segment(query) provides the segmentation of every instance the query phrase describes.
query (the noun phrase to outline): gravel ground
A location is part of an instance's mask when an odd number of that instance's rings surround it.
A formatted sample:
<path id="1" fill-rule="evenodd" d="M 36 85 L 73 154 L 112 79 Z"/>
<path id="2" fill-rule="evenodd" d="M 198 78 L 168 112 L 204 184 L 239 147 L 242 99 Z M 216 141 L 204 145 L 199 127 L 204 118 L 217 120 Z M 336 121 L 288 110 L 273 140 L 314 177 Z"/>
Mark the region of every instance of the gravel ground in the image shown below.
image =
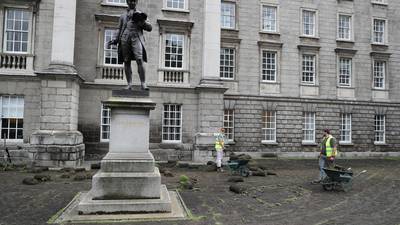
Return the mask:
<path id="1" fill-rule="evenodd" d="M 231 183 L 227 182 L 230 175 L 229 170 L 222 173 L 206 172 L 196 169 L 170 168 L 175 177 L 163 177 L 163 182 L 171 189 L 177 188 L 180 175 L 184 174 L 198 180 L 194 190 L 183 190 L 179 192 L 192 214 L 190 220 L 180 221 L 117 223 L 122 224 L 132 224 L 149 225 L 156 224 L 171 225 L 175 224 L 180 225 L 260 225 L 264 224 L 281 225 L 297 224 L 312 225 L 329 225 L 333 224 L 354 225 L 358 224 L 367 225 L 400 225 L 400 159 L 380 160 L 343 160 L 338 163 L 345 166 L 351 166 L 356 173 L 365 169 L 369 172 L 355 179 L 353 188 L 350 192 L 334 191 L 330 192 L 324 191 L 320 185 L 313 185 L 309 182 L 316 178 L 318 173 L 316 160 L 295 160 L 270 159 L 258 161 L 269 171 L 276 172 L 278 176 L 254 177 L 245 178 L 244 184 L 248 189 L 246 193 L 236 194 L 228 190 Z M 67 205 L 78 192 L 90 190 L 91 180 L 74 181 L 73 177 L 77 174 L 72 174 L 70 178 L 61 178 L 61 172 L 50 171 L 41 173 L 51 175 L 53 181 L 45 182 L 31 186 L 22 184 L 22 179 L 36 175 L 23 171 L 0 171 L 0 225 L 29 225 L 44 224 L 61 209 Z"/>

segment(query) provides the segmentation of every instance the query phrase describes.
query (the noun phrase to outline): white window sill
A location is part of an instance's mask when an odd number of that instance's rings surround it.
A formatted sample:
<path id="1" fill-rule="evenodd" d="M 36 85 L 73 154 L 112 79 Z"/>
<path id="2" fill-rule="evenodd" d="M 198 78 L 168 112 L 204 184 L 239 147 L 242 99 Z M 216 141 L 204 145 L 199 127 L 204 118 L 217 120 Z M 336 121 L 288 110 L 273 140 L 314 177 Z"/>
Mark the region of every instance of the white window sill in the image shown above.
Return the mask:
<path id="1" fill-rule="evenodd" d="M 281 34 L 277 31 L 268 31 L 262 30 L 258 33 L 263 34 L 275 35 L 279 35 Z"/>
<path id="2" fill-rule="evenodd" d="M 302 144 L 304 146 L 316 146 L 319 144 L 315 143 L 315 141 L 304 141 L 303 139 Z"/>
<path id="3" fill-rule="evenodd" d="M 190 13 L 190 10 L 186 9 L 182 9 L 170 8 L 162 8 L 161 10 L 166 12 L 170 12 L 185 13 Z"/>
<path id="4" fill-rule="evenodd" d="M 302 82 L 301 81 L 300 86 L 306 86 L 317 87 L 320 86 L 314 83 L 308 83 Z"/>
<path id="5" fill-rule="evenodd" d="M 339 145 L 346 146 L 353 146 L 355 145 L 351 142 L 345 142 L 339 141 Z"/>
<path id="6" fill-rule="evenodd" d="M 237 143 L 233 140 L 228 140 L 226 143 L 226 145 L 234 145 Z"/>
<path id="7" fill-rule="evenodd" d="M 226 78 L 220 77 L 220 80 L 226 82 L 224 81 L 230 82 L 235 81 L 235 78 Z"/>
<path id="8" fill-rule="evenodd" d="M 321 38 L 317 36 L 305 35 L 300 35 L 300 38 L 306 38 L 318 40 Z"/>
<path id="9" fill-rule="evenodd" d="M 275 141 L 266 141 L 264 140 L 260 142 L 264 145 L 277 145 L 279 144 Z"/>
<path id="10" fill-rule="evenodd" d="M 183 142 L 179 141 L 167 141 L 163 140 L 162 143 L 163 144 L 171 144 L 172 145 L 176 144 L 180 144 Z"/>
<path id="11" fill-rule="evenodd" d="M 386 43 L 380 43 L 372 42 L 371 45 L 376 46 L 388 47 L 388 44 Z"/>
<path id="12" fill-rule="evenodd" d="M 111 3 L 107 3 L 105 2 L 100 4 L 102 5 L 100 6 L 106 6 L 115 7 L 128 8 L 128 5 L 126 4 L 119 4 L 113 3 L 115 4 Z"/>
<path id="13" fill-rule="evenodd" d="M 340 84 L 336 87 L 338 88 L 349 89 L 355 89 L 355 87 L 350 86 L 352 85 L 347 86 L 341 85 Z"/>
<path id="14" fill-rule="evenodd" d="M 4 142 L 6 142 L 6 146 L 11 145 L 19 144 L 23 144 L 23 139 L 6 139 L 6 141 L 3 140 L 5 139 L 0 139 L 1 146 L 2 144 L 3 146 Z"/>
<path id="15" fill-rule="evenodd" d="M 336 41 L 339 42 L 353 43 L 354 45 L 355 41 L 351 39 L 341 39 L 337 38 Z"/>
<path id="16" fill-rule="evenodd" d="M 374 142 L 374 145 L 381 146 L 386 146 L 389 145 L 385 142 Z"/>
<path id="17" fill-rule="evenodd" d="M 276 81 L 275 81 L 261 80 L 261 83 L 266 84 L 281 84 L 279 83 Z"/>
<path id="18" fill-rule="evenodd" d="M 20 52 L 6 51 L 1 52 L 0 50 L 0 53 L 12 55 L 22 55 L 33 56 L 33 55 L 27 52 Z"/>
<path id="19" fill-rule="evenodd" d="M 221 27 L 221 31 L 222 30 L 230 32 L 229 31 L 239 32 L 239 29 L 235 28 Z"/>
<path id="20" fill-rule="evenodd" d="M 384 6 L 388 6 L 388 3 L 376 2 L 371 2 L 372 5 L 377 5 Z"/>
<path id="21" fill-rule="evenodd" d="M 371 89 L 374 91 L 380 91 L 384 92 L 385 91 L 390 91 L 388 89 L 384 88 L 377 88 L 375 87 Z"/>

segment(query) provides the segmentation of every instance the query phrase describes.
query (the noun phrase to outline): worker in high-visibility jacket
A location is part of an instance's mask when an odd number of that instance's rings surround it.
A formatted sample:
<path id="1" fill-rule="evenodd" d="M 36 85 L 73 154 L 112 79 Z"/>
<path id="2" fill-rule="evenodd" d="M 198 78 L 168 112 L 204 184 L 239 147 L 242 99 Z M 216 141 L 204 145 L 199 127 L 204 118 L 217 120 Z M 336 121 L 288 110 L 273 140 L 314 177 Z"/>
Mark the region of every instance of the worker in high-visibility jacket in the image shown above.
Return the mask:
<path id="1" fill-rule="evenodd" d="M 223 172 L 222 165 L 223 151 L 225 147 L 225 129 L 223 128 L 222 127 L 218 133 L 214 133 L 215 141 L 216 159 L 217 171 L 222 172 Z"/>
<path id="2" fill-rule="evenodd" d="M 323 168 L 328 168 L 334 165 L 335 159 L 337 155 L 337 148 L 336 139 L 332 136 L 330 130 L 325 128 L 324 132 L 323 139 L 321 143 L 321 151 L 319 155 L 319 171 L 320 169 L 319 179 L 318 179 L 312 182 L 315 183 L 319 183 L 327 176 Z"/>

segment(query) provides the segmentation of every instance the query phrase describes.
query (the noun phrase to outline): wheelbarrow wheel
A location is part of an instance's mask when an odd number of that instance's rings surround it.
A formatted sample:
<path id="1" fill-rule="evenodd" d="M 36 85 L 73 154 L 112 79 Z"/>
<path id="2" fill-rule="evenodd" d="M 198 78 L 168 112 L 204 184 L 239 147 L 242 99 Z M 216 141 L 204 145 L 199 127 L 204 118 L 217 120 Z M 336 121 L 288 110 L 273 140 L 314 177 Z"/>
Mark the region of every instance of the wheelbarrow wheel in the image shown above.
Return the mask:
<path id="1" fill-rule="evenodd" d="M 330 178 L 329 177 L 325 177 L 321 182 L 323 189 L 327 191 L 331 191 L 333 190 L 335 185 L 334 184 Z"/>
<path id="2" fill-rule="evenodd" d="M 241 166 L 239 169 L 239 174 L 243 177 L 248 177 L 250 174 L 250 172 L 248 168 L 244 166 Z"/>
<path id="3" fill-rule="evenodd" d="M 323 184 L 322 186 L 324 190 L 328 191 L 332 191 L 334 187 L 334 185 L 332 184 Z"/>

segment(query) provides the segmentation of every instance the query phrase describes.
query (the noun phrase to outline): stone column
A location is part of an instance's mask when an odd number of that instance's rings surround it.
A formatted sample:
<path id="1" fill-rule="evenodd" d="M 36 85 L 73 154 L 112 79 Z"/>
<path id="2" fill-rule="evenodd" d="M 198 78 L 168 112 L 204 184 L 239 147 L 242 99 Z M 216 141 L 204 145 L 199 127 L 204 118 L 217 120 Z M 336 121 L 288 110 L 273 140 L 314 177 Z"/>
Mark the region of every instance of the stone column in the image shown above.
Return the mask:
<path id="1" fill-rule="evenodd" d="M 83 135 L 77 130 L 78 124 L 78 112 L 80 84 L 83 80 L 78 74 L 73 64 L 74 56 L 76 0 L 54 0 L 54 15 L 52 41 L 51 61 L 49 67 L 43 71 L 36 71 L 37 76 L 41 79 L 41 112 L 40 129 L 32 134 L 30 138 L 30 142 L 29 153 L 30 157 L 36 164 L 44 166 L 69 167 L 75 167 L 80 166 L 83 161 L 84 155 Z"/>
<path id="2" fill-rule="evenodd" d="M 55 64 L 68 65 L 73 66 L 74 54 L 75 48 L 75 29 L 76 7 L 76 0 L 54 0 L 54 19 L 53 24 L 52 43 L 51 60 L 51 64 Z"/>
<path id="3" fill-rule="evenodd" d="M 152 154 L 149 150 L 149 112 L 155 108 L 155 103 L 148 98 L 136 98 L 112 97 L 103 104 L 111 109 L 111 131 L 109 153 L 101 160 L 101 170 L 94 175 L 92 182 L 92 189 L 83 198 L 78 207 L 79 212 L 84 214 L 103 213 L 134 212 L 171 212 L 171 199 L 165 185 L 161 185 L 161 177 L 158 168 L 154 166 L 154 158 Z"/>
<path id="4" fill-rule="evenodd" d="M 202 78 L 204 80 L 212 79 L 215 80 L 219 80 L 220 63 L 221 29 L 220 23 L 221 17 L 221 0 L 204 0 L 204 20 L 203 53 L 203 62 L 202 71 L 203 69 Z"/>
<path id="5" fill-rule="evenodd" d="M 193 161 L 203 161 L 213 159 L 212 155 L 214 138 L 205 134 L 216 132 L 223 126 L 223 103 L 224 93 L 227 89 L 223 85 L 220 78 L 220 63 L 221 29 L 220 21 L 221 19 L 221 0 L 204 0 L 204 19 L 203 54 L 202 77 L 200 83 L 196 88 L 199 97 L 198 114 L 198 129 L 196 137 L 196 144 L 193 156 Z"/>

